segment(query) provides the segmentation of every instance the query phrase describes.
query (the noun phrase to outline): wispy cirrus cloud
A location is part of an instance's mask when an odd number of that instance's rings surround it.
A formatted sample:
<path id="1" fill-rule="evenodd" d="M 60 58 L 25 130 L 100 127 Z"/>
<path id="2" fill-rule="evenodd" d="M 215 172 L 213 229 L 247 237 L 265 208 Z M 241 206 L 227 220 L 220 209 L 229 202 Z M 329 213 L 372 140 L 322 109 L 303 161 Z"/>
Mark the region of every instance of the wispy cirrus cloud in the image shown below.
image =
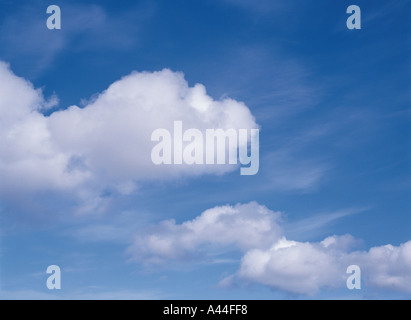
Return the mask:
<path id="1" fill-rule="evenodd" d="M 313 80 L 314 72 L 313 68 L 297 57 L 286 53 L 282 47 L 278 46 L 272 48 L 262 45 L 241 45 L 235 44 L 223 52 L 224 57 L 227 57 L 225 63 L 217 70 L 212 70 L 215 74 L 219 75 L 217 79 L 210 79 L 210 83 L 214 83 L 216 90 L 223 88 L 225 93 L 233 97 L 239 97 L 253 107 L 253 112 L 260 121 L 277 125 L 315 106 L 323 97 L 324 89 L 320 84 Z"/>
<path id="2" fill-rule="evenodd" d="M 62 30 L 50 30 L 46 27 L 47 15 L 46 10 L 50 3 L 43 1 L 34 5 L 26 6 L 22 3 L 19 10 L 14 10 L 0 25 L 0 55 L 2 59 L 28 59 L 33 62 L 29 66 L 33 73 L 37 74 L 52 66 L 55 58 L 64 51 L 75 52 L 96 50 L 123 50 L 133 48 L 139 41 L 139 33 L 142 22 L 151 15 L 152 7 L 134 6 L 126 13 L 122 13 L 118 15 L 110 14 L 101 6 L 94 4 L 66 3 L 61 5 L 62 17 Z"/>
<path id="3" fill-rule="evenodd" d="M 363 213 L 372 209 L 369 207 L 361 207 L 357 208 L 351 208 L 342 210 L 332 211 L 327 213 L 323 213 L 315 215 L 293 222 L 286 223 L 285 228 L 289 237 L 293 238 L 302 236 L 306 238 L 306 239 L 315 234 L 322 231 L 331 224 L 341 219 Z"/>

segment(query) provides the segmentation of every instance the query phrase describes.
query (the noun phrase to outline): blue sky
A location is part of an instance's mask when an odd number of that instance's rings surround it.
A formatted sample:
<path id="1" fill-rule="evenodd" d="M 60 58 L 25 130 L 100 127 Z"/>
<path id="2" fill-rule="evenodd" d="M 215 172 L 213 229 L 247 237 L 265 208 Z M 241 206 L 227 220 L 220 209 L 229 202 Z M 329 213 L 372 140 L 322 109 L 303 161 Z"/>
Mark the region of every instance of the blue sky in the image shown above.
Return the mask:
<path id="1" fill-rule="evenodd" d="M 70 1 L 0 1 L 0 113 L 2 147 L 0 153 L 0 298 L 228 299 L 328 299 L 411 298 L 410 137 L 410 48 L 409 1 L 364 1 L 256 1 L 242 0 L 182 1 Z M 223 167 L 222 172 L 189 168 L 152 169 L 142 160 L 152 144 L 145 136 L 149 127 L 176 120 L 181 106 L 173 100 L 175 89 L 191 93 L 196 84 L 202 84 L 218 109 L 230 98 L 235 112 L 224 116 L 210 114 L 211 119 L 250 125 L 254 118 L 260 129 L 260 172 L 254 176 L 241 176 L 238 171 Z M 362 267 L 363 290 L 351 291 L 345 287 L 346 269 L 352 263 Z M 46 8 L 53 3 L 62 7 L 62 30 L 48 30 Z M 47 290 L 47 266 L 58 265 L 62 268 L 62 291 Z M 348 30 L 346 8 L 355 3 L 362 11 L 362 30 Z M 240 116 L 240 103 L 245 103 L 252 116 Z M 218 216 L 218 223 L 209 221 L 207 213 Z M 127 104 L 131 108 L 123 109 L 113 101 Z M 152 239 L 162 239 L 166 250 Z M 143 109 L 147 104 L 158 111 Z M 144 99 L 132 94 L 139 91 Z"/>

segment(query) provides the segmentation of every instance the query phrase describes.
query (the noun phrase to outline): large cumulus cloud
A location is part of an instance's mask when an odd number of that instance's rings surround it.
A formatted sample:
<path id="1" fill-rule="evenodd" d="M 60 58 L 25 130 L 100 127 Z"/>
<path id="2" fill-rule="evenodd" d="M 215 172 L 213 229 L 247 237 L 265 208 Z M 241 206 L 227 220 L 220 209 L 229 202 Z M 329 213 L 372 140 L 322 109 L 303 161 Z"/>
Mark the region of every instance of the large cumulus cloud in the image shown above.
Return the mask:
<path id="1" fill-rule="evenodd" d="M 165 69 L 158 72 L 134 72 L 114 83 L 85 107 L 72 106 L 46 116 L 41 112 L 50 102 L 45 100 L 41 91 L 36 89 L 27 81 L 14 75 L 7 64 L 0 62 L 0 137 L 2 142 L 0 146 L 0 166 L 1 192 L 51 190 L 80 190 L 89 197 L 89 190 L 99 190 L 110 188 L 124 194 L 132 193 L 139 182 L 157 180 L 172 179 L 209 174 L 221 174 L 234 170 L 237 166 L 230 165 L 208 166 L 192 166 L 186 165 L 161 167 L 154 165 L 151 160 L 151 150 L 154 145 L 151 141 L 151 135 L 154 130 L 160 128 L 168 129 L 172 134 L 174 121 L 179 120 L 183 122 L 183 129 L 196 128 L 200 130 L 219 128 L 224 129 L 249 129 L 258 127 L 249 109 L 242 103 L 231 99 L 215 100 L 207 95 L 205 87 L 200 84 L 190 87 L 182 74 Z"/>

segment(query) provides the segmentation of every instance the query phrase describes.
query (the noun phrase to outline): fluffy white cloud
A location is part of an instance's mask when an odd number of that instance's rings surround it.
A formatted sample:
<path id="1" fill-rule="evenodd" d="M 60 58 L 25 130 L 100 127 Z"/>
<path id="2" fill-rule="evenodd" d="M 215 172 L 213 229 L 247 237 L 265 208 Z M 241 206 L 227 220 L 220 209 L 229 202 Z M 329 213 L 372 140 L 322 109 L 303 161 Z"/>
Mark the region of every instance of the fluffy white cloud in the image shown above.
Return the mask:
<path id="1" fill-rule="evenodd" d="M 300 294 L 314 294 L 324 287 L 344 287 L 347 278 L 346 271 L 348 266 L 357 265 L 361 268 L 363 279 L 367 285 L 394 290 L 411 292 L 411 241 L 396 247 L 390 245 L 372 248 L 367 252 L 350 252 L 348 244 L 353 243 L 354 239 L 350 236 L 338 237 L 334 236 L 326 239 L 320 243 L 304 243 L 289 241 L 283 239 L 268 250 L 257 249 L 250 251 L 243 257 L 239 272 L 234 276 L 238 279 L 259 283 L 278 289 Z"/>
<path id="2" fill-rule="evenodd" d="M 351 241 L 349 235 L 341 238 L 337 237 L 329 238 L 320 243 L 302 243 L 286 240 L 285 238 L 276 243 L 269 249 L 255 249 L 246 253 L 242 260 L 241 265 L 236 277 L 240 279 L 263 284 L 278 289 L 295 293 L 308 294 L 316 293 L 320 288 L 325 286 L 330 287 L 342 286 L 344 282 L 345 271 L 348 266 L 341 263 L 340 258 L 344 253 L 339 246 L 343 242 Z"/>
<path id="3" fill-rule="evenodd" d="M 50 104 L 44 100 L 41 90 L 35 90 L 31 84 L 23 79 L 17 77 L 11 73 L 6 64 L 0 62 L 0 175 L 1 182 L 0 191 L 5 192 L 14 189 L 24 190 L 30 188 L 39 188 L 43 189 L 52 186 L 56 188 L 62 188 L 74 186 L 84 179 L 86 174 L 76 171 L 68 172 L 67 165 L 70 159 L 70 155 L 61 151 L 53 140 L 48 125 L 48 119 L 38 112 L 42 107 Z"/>
<path id="4" fill-rule="evenodd" d="M 365 274 L 370 284 L 371 284 L 377 287 L 403 291 L 411 293 L 411 241 L 408 242 L 397 247 L 390 245 L 372 248 L 367 252 L 354 253 L 349 257 L 353 261 L 360 261 L 359 264 L 364 266 Z"/>
<path id="5" fill-rule="evenodd" d="M 232 206 L 216 207 L 206 211 L 193 220 L 178 224 L 173 221 L 164 221 L 144 235 L 136 237 L 128 252 L 134 260 L 144 264 L 165 264 L 171 261 L 185 261 L 190 258 L 203 259 L 217 251 L 221 254 L 230 250 L 235 246 L 243 255 L 238 271 L 222 281 L 220 285 L 230 285 L 236 282 L 258 283 L 275 289 L 297 294 L 313 295 L 323 288 L 345 288 L 348 276 L 346 272 L 348 265 L 360 265 L 365 286 L 377 287 L 407 292 L 411 292 L 411 241 L 397 247 L 391 245 L 372 248 L 368 251 L 353 251 L 359 241 L 350 235 L 329 237 L 318 243 L 289 241 L 285 238 L 280 223 L 280 215 L 254 202 L 249 204 Z"/>
<path id="6" fill-rule="evenodd" d="M 277 222 L 280 214 L 275 213 L 256 203 L 251 203 L 243 205 L 216 207 L 208 210 L 195 219 L 179 225 L 173 220 L 163 222 L 150 232 L 144 235 L 136 237 L 135 241 L 128 251 L 134 259 L 149 264 L 161 264 L 170 260 L 188 259 L 199 255 L 199 251 L 208 250 L 237 247 L 243 251 L 257 247 L 263 248 L 278 240 L 282 234 Z"/>
<path id="7" fill-rule="evenodd" d="M 164 128 L 173 133 L 174 120 L 183 121 L 184 130 L 194 128 L 201 130 L 217 128 L 249 129 L 258 127 L 251 113 L 243 103 L 228 99 L 216 101 L 207 95 L 205 86 L 198 84 L 190 88 L 183 74 L 165 70 L 158 72 L 135 72 L 114 83 L 83 109 L 75 106 L 53 113 L 48 117 L 42 115 L 41 110 L 49 107 L 50 102 L 45 100 L 40 90 L 35 90 L 30 83 L 14 75 L 6 64 L 0 62 L 0 137 L 2 141 L 0 148 L 0 175 L 2 192 L 14 189 L 22 190 L 75 189 L 86 199 L 94 198 L 90 193 L 106 188 L 110 188 L 124 194 L 132 193 L 138 182 L 150 180 L 160 180 L 207 174 L 221 174 L 237 168 L 229 165 L 209 166 L 155 166 L 151 160 L 151 150 L 155 144 L 151 140 L 151 134 L 155 129 Z"/>
<path id="8" fill-rule="evenodd" d="M 244 104 L 228 99 L 221 101 L 215 101 L 206 94 L 205 87 L 198 84 L 193 87 L 189 87 L 182 74 L 166 70 L 160 72 L 148 73 L 134 73 L 113 84 L 92 103 L 83 109 L 73 106 L 66 110 L 54 113 L 50 116 L 49 127 L 52 134 L 62 148 L 78 158 L 78 165 L 90 171 L 101 180 L 121 182 L 131 180 L 164 179 L 180 177 L 186 175 L 196 175 L 210 173 L 222 173 L 236 169 L 232 166 L 154 166 L 151 159 L 151 150 L 155 144 L 151 140 L 152 131 L 162 127 L 172 133 L 175 119 L 183 122 L 183 130 L 196 128 L 203 132 L 208 128 L 237 129 L 257 128 L 257 126 L 249 110 Z"/>

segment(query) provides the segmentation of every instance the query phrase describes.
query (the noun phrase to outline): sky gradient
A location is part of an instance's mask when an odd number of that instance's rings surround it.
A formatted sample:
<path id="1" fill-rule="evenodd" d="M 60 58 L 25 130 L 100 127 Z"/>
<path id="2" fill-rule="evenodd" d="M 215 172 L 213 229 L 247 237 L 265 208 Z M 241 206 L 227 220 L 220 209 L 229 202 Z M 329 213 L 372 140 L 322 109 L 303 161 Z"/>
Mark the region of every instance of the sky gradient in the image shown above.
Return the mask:
<path id="1" fill-rule="evenodd" d="M 411 117 L 410 108 L 411 36 L 410 1 L 301 1 L 200 0 L 101 1 L 0 1 L 0 299 L 402 299 L 411 298 Z M 150 159 L 152 130 L 171 127 L 180 119 L 186 128 L 260 129 L 260 169 L 256 176 L 242 176 L 236 166 L 154 166 Z M 52 264 L 62 267 L 62 290 L 52 292 L 46 288 L 46 268 Z M 355 264 L 362 268 L 362 290 L 347 290 L 347 266 Z M 347 7 L 353 3 L 361 7 L 362 30 L 347 30 Z M 49 30 L 46 26 L 48 5 L 59 5 L 62 13 L 62 30 Z"/>

